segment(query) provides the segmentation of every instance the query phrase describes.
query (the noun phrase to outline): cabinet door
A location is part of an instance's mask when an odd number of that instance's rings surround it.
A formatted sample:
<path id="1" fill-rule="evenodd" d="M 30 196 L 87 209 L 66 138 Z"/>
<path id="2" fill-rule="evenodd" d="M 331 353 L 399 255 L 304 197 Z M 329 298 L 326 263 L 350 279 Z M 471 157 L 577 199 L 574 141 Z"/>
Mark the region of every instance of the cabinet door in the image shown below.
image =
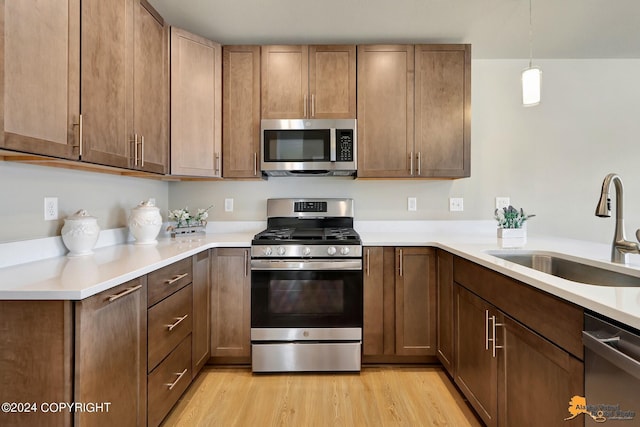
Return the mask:
<path id="1" fill-rule="evenodd" d="M 328 118 L 356 118 L 356 45 L 339 45 L 329 46 L 315 45 L 309 47 L 309 89 L 310 103 L 308 117 L 321 119 Z"/>
<path id="2" fill-rule="evenodd" d="M 395 304 L 396 312 L 396 355 L 436 355 L 436 271 L 435 250 L 431 248 L 417 248 L 396 248 L 397 267 Z"/>
<path id="3" fill-rule="evenodd" d="M 490 317 L 496 315 L 495 309 L 479 297 L 460 286 L 456 285 L 455 290 L 456 305 L 455 309 L 456 317 L 455 327 L 456 335 L 455 382 L 460 388 L 462 392 L 487 426 L 496 427 L 498 410 L 497 402 L 498 368 L 497 357 L 493 356 L 489 339 L 490 325 Z"/>
<path id="4" fill-rule="evenodd" d="M 134 168 L 162 174 L 167 173 L 168 155 L 168 47 L 167 32 L 162 17 L 150 6 L 146 0 L 138 0 L 136 4 L 135 42 L 134 125 L 134 157 Z"/>
<path id="5" fill-rule="evenodd" d="M 172 27 L 171 32 L 171 174 L 210 177 L 221 177 L 221 155 L 222 141 L 221 132 L 222 114 L 221 45 L 185 31 Z"/>
<path id="6" fill-rule="evenodd" d="M 498 329 L 499 336 L 502 328 L 503 338 L 502 348 L 498 351 L 503 360 L 501 364 L 504 368 L 498 381 L 500 385 L 499 404 L 499 426 L 505 426 L 583 426 L 585 419 L 581 416 L 569 421 L 563 421 L 570 415 L 567 410 L 571 396 L 584 396 L 583 363 L 512 319 L 504 315 L 503 327 Z M 542 408 L 533 414 L 531 408 Z"/>
<path id="7" fill-rule="evenodd" d="M 211 357 L 250 357 L 250 285 L 249 250 L 242 248 L 226 248 L 214 250 L 212 270 L 211 337 Z"/>
<path id="8" fill-rule="evenodd" d="M 75 125 L 79 122 L 80 34 L 80 0 L 54 0 L 48 1 L 0 1 L 0 21 L 4 29 L 0 35 L 3 39 L 3 67 L 0 71 L 0 84 L 4 90 L 3 107 L 0 111 L 0 123 L 4 123 L 4 137 L 0 137 L 0 146 L 13 150 L 78 160 L 78 131 Z"/>
<path id="9" fill-rule="evenodd" d="M 457 178 L 470 176 L 470 117 L 471 103 L 470 99 L 471 81 L 471 45 L 417 45 L 416 50 L 415 101 L 415 127 L 416 175 L 426 177 L 436 177 Z"/>
<path id="10" fill-rule="evenodd" d="M 437 250 L 437 266 L 438 270 L 437 283 L 437 357 L 451 376 L 454 377 L 454 356 L 455 352 L 454 339 L 454 306 L 455 302 L 454 295 L 453 270 L 453 255 L 442 250 Z"/>
<path id="11" fill-rule="evenodd" d="M 414 160 L 414 47 L 410 45 L 365 45 L 358 47 L 357 81 L 358 151 L 358 177 L 412 177 Z"/>
<path id="12" fill-rule="evenodd" d="M 384 282 L 383 247 L 366 247 L 364 250 L 364 288 L 363 295 L 364 299 L 363 340 L 363 355 L 367 356 L 372 355 L 380 355 L 384 354 L 384 314 L 385 310 L 384 291 Z"/>
<path id="13" fill-rule="evenodd" d="M 133 98 L 132 94 L 133 80 L 133 0 L 83 0 L 81 4 L 81 108 L 83 123 L 83 134 L 80 153 L 81 159 L 88 162 L 125 168 L 133 167 L 130 152 L 133 135 Z"/>
<path id="14" fill-rule="evenodd" d="M 262 90 L 262 119 L 287 119 L 308 117 L 308 46 L 288 45 L 285 46 L 262 46 L 261 80 Z"/>
<path id="15" fill-rule="evenodd" d="M 208 360 L 210 356 L 211 316 L 211 301 L 210 270 L 209 251 L 207 250 L 193 256 L 193 280 L 192 284 L 193 292 L 192 352 L 192 372 L 194 378 Z"/>
<path id="16" fill-rule="evenodd" d="M 74 402 L 110 402 L 109 412 L 76 412 L 74 416 L 76 425 L 109 426 L 123 426 L 146 425 L 146 348 L 147 344 L 146 327 L 146 278 L 142 277 L 76 303 L 76 334 Z"/>
<path id="17" fill-rule="evenodd" d="M 223 51 L 223 155 L 223 178 L 257 178 L 261 177 L 258 161 L 258 157 L 260 146 L 260 46 L 224 46 Z"/>

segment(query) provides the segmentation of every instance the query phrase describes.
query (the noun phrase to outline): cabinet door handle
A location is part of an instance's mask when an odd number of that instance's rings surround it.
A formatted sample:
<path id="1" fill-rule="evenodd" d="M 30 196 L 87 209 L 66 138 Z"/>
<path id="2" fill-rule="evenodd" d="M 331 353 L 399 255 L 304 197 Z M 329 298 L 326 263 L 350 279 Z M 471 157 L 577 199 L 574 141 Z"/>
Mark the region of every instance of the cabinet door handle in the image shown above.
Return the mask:
<path id="1" fill-rule="evenodd" d="M 253 153 L 254 161 L 254 176 L 257 176 L 258 166 L 257 153 L 255 152 Z"/>
<path id="2" fill-rule="evenodd" d="M 306 118 L 307 118 L 307 103 L 308 99 L 306 93 L 303 97 L 303 117 Z"/>
<path id="3" fill-rule="evenodd" d="M 489 335 L 489 310 L 485 310 L 485 350 L 489 350 L 489 340 L 490 342 Z"/>
<path id="4" fill-rule="evenodd" d="M 245 250 L 244 253 L 244 261 L 245 267 L 244 276 L 247 277 L 248 275 L 249 264 L 248 261 L 248 250 Z"/>
<path id="5" fill-rule="evenodd" d="M 399 251 L 399 276 L 402 277 L 403 275 L 403 251 L 401 248 Z"/>
<path id="6" fill-rule="evenodd" d="M 140 160 L 140 167 L 144 167 L 144 137 L 142 134 L 140 137 Z"/>
<path id="7" fill-rule="evenodd" d="M 410 152 L 410 175 L 413 176 L 414 174 L 414 159 L 413 152 Z"/>
<path id="8" fill-rule="evenodd" d="M 220 163 L 220 155 L 219 153 L 215 153 L 215 157 L 214 174 L 217 175 L 220 173 L 221 166 Z"/>
<path id="9" fill-rule="evenodd" d="M 134 166 L 137 166 L 138 164 L 138 143 L 139 145 L 138 139 L 138 135 L 134 133 L 134 137 L 132 142 L 134 147 Z"/>
<path id="10" fill-rule="evenodd" d="M 73 124 L 73 126 L 78 126 L 78 144 L 73 146 L 75 147 L 75 146 L 79 147 L 79 157 L 82 157 L 83 151 L 83 117 L 81 113 L 79 116 L 79 120 L 77 124 Z"/>
<path id="11" fill-rule="evenodd" d="M 417 175 L 420 176 L 421 176 L 421 152 L 418 152 L 417 155 Z"/>
<path id="12" fill-rule="evenodd" d="M 176 373 L 173 375 L 178 375 L 178 377 L 173 383 L 169 383 L 165 384 L 169 388 L 167 389 L 172 390 L 175 386 L 181 379 L 187 371 L 187 368 L 186 368 L 180 373 Z"/>
<path id="13" fill-rule="evenodd" d="M 108 302 L 112 302 L 117 300 L 123 297 L 136 291 L 142 287 L 142 285 L 138 285 L 133 287 L 132 287 L 125 290 L 117 294 L 111 295 L 108 298 Z"/>
<path id="14" fill-rule="evenodd" d="M 366 252 L 366 276 L 369 276 L 370 274 L 370 249 L 367 249 Z"/>
<path id="15" fill-rule="evenodd" d="M 315 94 L 312 94 L 311 97 L 311 117 L 314 118 L 315 118 Z"/>
<path id="16" fill-rule="evenodd" d="M 491 316 L 492 322 L 492 331 L 493 335 L 492 342 L 492 357 L 495 358 L 496 356 L 496 349 L 500 349 L 504 347 L 502 346 L 498 346 L 497 343 L 497 326 L 501 326 L 505 325 L 501 323 L 497 323 L 495 314 Z"/>
<path id="17" fill-rule="evenodd" d="M 176 318 L 176 322 L 172 324 L 168 325 L 165 325 L 168 327 L 168 331 L 171 331 L 177 326 L 184 320 L 188 317 L 188 314 L 185 314 L 184 316 Z"/>
<path id="18" fill-rule="evenodd" d="M 170 285 L 176 282 L 189 275 L 189 273 L 183 273 L 185 274 L 181 274 L 177 275 L 170 279 L 165 280 L 165 284 Z"/>

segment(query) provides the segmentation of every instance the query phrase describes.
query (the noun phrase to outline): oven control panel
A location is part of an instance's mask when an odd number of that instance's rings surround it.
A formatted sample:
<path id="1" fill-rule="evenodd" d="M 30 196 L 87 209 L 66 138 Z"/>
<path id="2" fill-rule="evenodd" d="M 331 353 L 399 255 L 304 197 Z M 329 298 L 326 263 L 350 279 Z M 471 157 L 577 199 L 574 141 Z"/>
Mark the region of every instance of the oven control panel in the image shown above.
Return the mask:
<path id="1" fill-rule="evenodd" d="M 251 258 L 338 258 L 342 257 L 349 258 L 357 258 L 362 257 L 362 247 L 358 245 L 276 245 L 255 245 L 251 247 Z"/>

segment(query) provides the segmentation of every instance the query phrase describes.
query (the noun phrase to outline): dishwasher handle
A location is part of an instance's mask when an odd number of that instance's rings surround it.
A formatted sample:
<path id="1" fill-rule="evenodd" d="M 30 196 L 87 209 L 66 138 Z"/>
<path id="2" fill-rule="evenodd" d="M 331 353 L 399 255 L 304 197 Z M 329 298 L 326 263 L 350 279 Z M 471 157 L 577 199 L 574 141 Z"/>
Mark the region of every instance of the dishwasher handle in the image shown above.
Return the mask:
<path id="1" fill-rule="evenodd" d="M 582 339 L 584 346 L 604 359 L 631 375 L 640 380 L 640 354 L 637 354 L 638 358 L 636 359 L 626 354 L 607 344 L 608 342 L 619 341 L 619 337 L 609 338 L 598 338 L 592 334 L 586 331 L 582 331 Z"/>

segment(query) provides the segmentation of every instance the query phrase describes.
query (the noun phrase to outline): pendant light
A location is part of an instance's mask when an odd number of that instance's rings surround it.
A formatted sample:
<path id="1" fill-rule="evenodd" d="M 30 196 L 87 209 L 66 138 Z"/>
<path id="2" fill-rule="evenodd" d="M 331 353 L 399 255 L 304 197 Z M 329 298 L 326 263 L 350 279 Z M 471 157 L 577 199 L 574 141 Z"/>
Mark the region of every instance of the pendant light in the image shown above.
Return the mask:
<path id="1" fill-rule="evenodd" d="M 529 67 L 522 71 L 522 98 L 523 106 L 535 106 L 540 103 L 541 95 L 541 78 L 542 72 L 540 68 L 532 66 L 532 58 L 533 54 L 532 43 L 533 36 L 532 23 L 532 5 L 531 7 L 532 0 L 529 0 L 529 44 L 530 50 Z"/>

